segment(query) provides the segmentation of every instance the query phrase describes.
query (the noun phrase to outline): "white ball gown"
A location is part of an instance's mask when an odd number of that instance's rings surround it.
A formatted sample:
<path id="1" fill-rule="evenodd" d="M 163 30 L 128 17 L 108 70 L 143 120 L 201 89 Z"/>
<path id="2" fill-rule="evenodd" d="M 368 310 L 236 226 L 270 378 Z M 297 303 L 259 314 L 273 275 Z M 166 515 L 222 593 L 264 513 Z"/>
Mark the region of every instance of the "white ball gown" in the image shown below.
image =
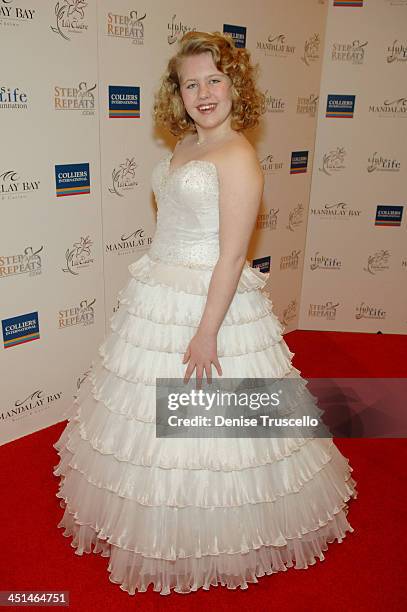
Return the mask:
<path id="1" fill-rule="evenodd" d="M 213 269 L 219 254 L 219 187 L 216 166 L 210 161 L 194 160 L 170 171 L 171 152 L 156 164 L 151 177 L 158 208 L 156 229 L 150 250 L 129 266 L 129 281 L 119 293 L 120 307 L 110 319 L 111 330 L 91 364 L 90 373 L 67 412 L 68 423 L 55 445 L 60 460 L 53 473 L 60 478 L 57 496 L 64 511 L 59 525 L 78 555 L 93 552 L 108 557 L 108 578 L 130 594 L 153 588 L 162 594 L 185 593 L 218 585 L 245 589 L 259 577 L 292 567 L 305 568 L 323 559 L 329 542 L 340 541 L 353 529 L 347 520 L 348 500 L 358 495 L 350 464 L 330 438 L 155 438 L 155 378 L 183 378 L 187 365 L 182 363 L 183 355 L 200 322 Z M 251 267 L 246 261 L 234 296 L 218 334 L 218 354 L 224 377 L 302 377 L 291 363 L 293 355 L 282 337 L 283 327 L 272 310 L 272 301 L 263 288 L 269 275 Z M 212 378 L 218 378 L 216 368 L 212 367 Z"/>

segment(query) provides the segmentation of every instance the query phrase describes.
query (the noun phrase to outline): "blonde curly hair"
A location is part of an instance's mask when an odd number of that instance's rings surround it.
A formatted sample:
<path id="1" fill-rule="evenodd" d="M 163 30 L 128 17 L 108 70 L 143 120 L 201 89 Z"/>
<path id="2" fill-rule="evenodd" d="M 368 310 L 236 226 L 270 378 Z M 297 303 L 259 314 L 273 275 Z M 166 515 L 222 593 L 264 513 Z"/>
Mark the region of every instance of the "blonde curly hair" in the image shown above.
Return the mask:
<path id="1" fill-rule="evenodd" d="M 258 71 L 258 64 L 253 65 L 250 60 L 250 52 L 244 48 L 237 48 L 230 34 L 217 31 L 212 33 L 206 32 L 188 31 L 179 42 L 179 49 L 176 54 L 169 59 L 165 73 L 162 77 L 160 86 L 154 97 L 153 118 L 157 124 L 166 128 L 174 135 L 178 136 L 187 132 L 196 132 L 194 121 L 187 113 L 181 96 L 178 72 L 183 58 L 209 51 L 218 70 L 229 76 L 232 82 L 232 95 L 231 128 L 237 130 L 252 128 L 258 125 L 260 116 L 264 111 L 264 94 L 258 90 L 255 82 Z"/>

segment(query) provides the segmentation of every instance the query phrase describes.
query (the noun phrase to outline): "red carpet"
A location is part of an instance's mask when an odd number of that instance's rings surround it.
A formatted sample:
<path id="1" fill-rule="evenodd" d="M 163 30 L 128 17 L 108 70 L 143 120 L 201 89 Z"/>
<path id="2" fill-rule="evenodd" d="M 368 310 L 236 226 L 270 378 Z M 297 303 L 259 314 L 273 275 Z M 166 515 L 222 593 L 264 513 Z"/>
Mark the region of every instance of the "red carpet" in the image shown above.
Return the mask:
<path id="1" fill-rule="evenodd" d="M 339 449 L 350 459 L 358 485 L 358 499 L 351 502 L 348 518 L 355 531 L 340 544 L 331 543 L 324 562 L 318 562 L 307 570 L 290 569 L 286 572 L 260 578 L 258 584 L 250 584 L 247 591 L 230 591 L 221 587 L 184 595 L 174 593 L 165 597 L 152 592 L 130 596 L 108 580 L 107 559 L 93 554 L 79 557 L 56 525 L 63 513 L 56 498 L 57 480 L 52 474 L 52 468 L 57 462 L 57 455 L 51 444 L 59 437 L 65 422 L 1 447 L 1 479 L 2 501 L 0 512 L 2 528 L 2 552 L 0 564 L 1 590 L 65 590 L 70 592 L 71 610 L 186 610 L 192 610 L 211 607 L 217 610 L 281 610 L 298 612 L 335 611 L 390 611 L 406 609 L 405 564 L 405 505 L 407 452 L 405 441 L 401 439 L 335 439 Z M 323 377 L 407 377 L 407 336 L 325 332 L 297 331 L 284 336 L 295 355 L 293 361 L 304 377 L 318 376 Z"/>

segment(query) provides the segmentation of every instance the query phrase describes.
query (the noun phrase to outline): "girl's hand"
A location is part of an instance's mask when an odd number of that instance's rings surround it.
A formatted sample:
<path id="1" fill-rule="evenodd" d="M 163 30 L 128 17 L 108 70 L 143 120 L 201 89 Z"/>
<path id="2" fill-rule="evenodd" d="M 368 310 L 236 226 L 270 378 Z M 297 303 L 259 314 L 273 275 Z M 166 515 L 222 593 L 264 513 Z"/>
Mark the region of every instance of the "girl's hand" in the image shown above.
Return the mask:
<path id="1" fill-rule="evenodd" d="M 219 375 L 222 375 L 222 370 L 218 359 L 217 350 L 217 336 L 198 331 L 191 340 L 184 355 L 182 363 L 190 362 L 189 363 L 184 376 L 184 383 L 188 382 L 195 368 L 196 372 L 197 388 L 201 388 L 203 369 L 206 373 L 208 383 L 212 383 L 212 363 L 214 364 Z"/>

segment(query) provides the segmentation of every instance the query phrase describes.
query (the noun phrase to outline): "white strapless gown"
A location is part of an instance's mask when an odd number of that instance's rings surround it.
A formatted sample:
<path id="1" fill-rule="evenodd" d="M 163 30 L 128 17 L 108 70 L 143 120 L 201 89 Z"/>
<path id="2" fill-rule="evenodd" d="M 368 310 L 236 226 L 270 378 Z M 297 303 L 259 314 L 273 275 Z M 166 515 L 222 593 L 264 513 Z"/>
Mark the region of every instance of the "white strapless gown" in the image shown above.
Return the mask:
<path id="1" fill-rule="evenodd" d="M 305 568 L 324 558 L 328 542 L 340 541 L 353 529 L 347 520 L 348 500 L 358 495 L 349 463 L 330 438 L 218 438 L 173 439 L 155 437 L 155 377 L 183 378 L 186 368 L 181 359 L 199 323 L 204 308 L 212 270 L 219 253 L 218 173 L 213 162 L 193 160 L 170 172 L 171 153 L 156 164 L 151 179 L 158 207 L 156 231 L 149 251 L 129 266 L 129 281 L 119 294 L 120 308 L 111 318 L 111 328 L 75 401 L 66 413 L 69 423 L 54 446 L 61 458 L 53 473 L 61 477 L 57 495 L 65 512 L 59 524 L 79 555 L 93 551 L 109 558 L 109 579 L 131 594 L 146 590 L 149 584 L 162 594 L 194 591 L 220 583 L 229 588 L 245 588 L 259 577 L 292 567 Z M 218 354 L 224 377 L 300 377 L 300 371 L 291 365 L 292 354 L 282 337 L 283 327 L 273 312 L 270 297 L 262 290 L 268 276 L 245 263 L 235 295 L 218 334 Z M 213 366 L 213 378 L 219 377 Z"/>

